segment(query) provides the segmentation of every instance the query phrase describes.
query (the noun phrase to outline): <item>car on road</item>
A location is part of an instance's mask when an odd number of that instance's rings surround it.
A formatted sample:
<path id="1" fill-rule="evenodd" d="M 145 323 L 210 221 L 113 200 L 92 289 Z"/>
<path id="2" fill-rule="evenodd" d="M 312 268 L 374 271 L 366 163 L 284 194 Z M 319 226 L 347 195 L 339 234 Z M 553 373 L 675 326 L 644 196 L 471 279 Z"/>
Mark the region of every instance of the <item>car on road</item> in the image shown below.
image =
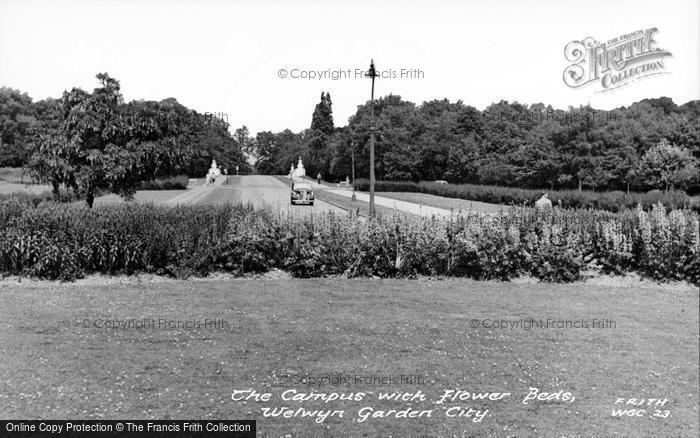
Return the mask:
<path id="1" fill-rule="evenodd" d="M 311 184 L 306 182 L 293 182 L 291 190 L 291 204 L 301 204 L 314 205 L 314 197 L 313 188 Z"/>

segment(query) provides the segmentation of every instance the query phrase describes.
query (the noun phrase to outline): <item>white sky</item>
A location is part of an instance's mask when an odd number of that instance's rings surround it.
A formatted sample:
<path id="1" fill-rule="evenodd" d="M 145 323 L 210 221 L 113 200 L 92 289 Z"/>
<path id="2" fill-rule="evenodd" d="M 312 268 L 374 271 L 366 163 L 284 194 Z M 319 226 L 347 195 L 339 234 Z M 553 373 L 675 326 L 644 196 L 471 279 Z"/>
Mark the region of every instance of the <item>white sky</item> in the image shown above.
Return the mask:
<path id="1" fill-rule="evenodd" d="M 225 113 L 233 129 L 245 123 L 253 134 L 262 130 L 280 131 L 287 128 L 297 132 L 309 126 L 312 112 L 323 90 L 331 93 L 336 126 L 344 126 L 358 105 L 369 99 L 369 79 L 317 80 L 279 79 L 278 70 L 366 69 L 372 56 L 379 70 L 417 68 L 425 72 L 422 79 L 377 79 L 376 95 L 396 94 L 416 103 L 437 98 L 459 99 L 480 109 L 502 99 L 524 103 L 542 102 L 560 108 L 590 103 L 596 108 L 607 109 L 647 98 L 669 96 L 678 104 L 700 98 L 700 0 L 564 1 L 558 0 L 448 1 L 272 1 L 64 1 L 0 0 L 0 84 L 25 91 L 35 100 L 60 96 L 63 90 L 76 86 L 90 91 L 98 85 L 94 75 L 105 71 L 120 81 L 125 99 L 159 100 L 170 97 L 199 112 Z M 573 90 L 563 85 L 562 72 L 568 64 L 563 53 L 566 43 L 590 36 L 600 41 L 649 27 L 657 27 L 656 44 L 674 55 L 664 61 L 670 74 L 653 76 L 612 92 L 598 94 L 599 86 Z"/>

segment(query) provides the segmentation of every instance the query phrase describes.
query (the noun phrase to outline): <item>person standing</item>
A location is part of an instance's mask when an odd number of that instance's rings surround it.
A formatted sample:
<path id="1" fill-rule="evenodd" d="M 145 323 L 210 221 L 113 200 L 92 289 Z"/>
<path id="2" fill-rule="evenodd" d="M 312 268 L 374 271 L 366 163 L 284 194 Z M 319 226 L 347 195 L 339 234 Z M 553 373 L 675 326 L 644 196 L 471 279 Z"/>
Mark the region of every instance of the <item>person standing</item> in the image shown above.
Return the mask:
<path id="1" fill-rule="evenodd" d="M 321 180 L 322 176 L 320 172 L 317 175 L 317 182 L 320 186 L 321 183 Z"/>
<path id="2" fill-rule="evenodd" d="M 551 211 L 553 207 L 552 204 L 551 200 L 549 198 L 547 193 L 543 193 L 541 197 L 535 202 L 535 206 L 537 210 L 542 211 Z"/>

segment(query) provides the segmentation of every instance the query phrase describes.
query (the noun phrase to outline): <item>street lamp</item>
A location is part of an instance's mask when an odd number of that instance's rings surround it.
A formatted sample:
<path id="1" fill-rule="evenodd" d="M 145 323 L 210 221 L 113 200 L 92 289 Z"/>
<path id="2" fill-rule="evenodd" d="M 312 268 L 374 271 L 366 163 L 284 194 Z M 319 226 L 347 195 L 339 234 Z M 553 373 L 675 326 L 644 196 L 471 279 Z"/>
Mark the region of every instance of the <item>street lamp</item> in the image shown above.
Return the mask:
<path id="1" fill-rule="evenodd" d="M 375 185 L 374 156 L 375 136 L 374 103 L 374 82 L 377 75 L 374 63 L 372 58 L 369 71 L 364 76 L 371 78 L 372 83 L 371 88 L 370 117 L 371 124 L 370 127 L 370 138 L 369 151 L 370 155 L 369 159 L 370 163 L 370 172 L 369 176 L 370 182 L 370 202 L 369 213 L 370 217 L 375 217 L 375 203 L 374 199 Z"/>

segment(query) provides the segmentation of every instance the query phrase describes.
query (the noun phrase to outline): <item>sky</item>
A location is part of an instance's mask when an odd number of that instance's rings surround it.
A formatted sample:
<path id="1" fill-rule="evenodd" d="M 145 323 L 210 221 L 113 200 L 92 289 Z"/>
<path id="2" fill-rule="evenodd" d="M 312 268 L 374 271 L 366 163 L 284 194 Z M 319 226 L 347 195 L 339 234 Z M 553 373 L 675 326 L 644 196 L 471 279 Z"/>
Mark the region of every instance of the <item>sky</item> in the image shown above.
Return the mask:
<path id="1" fill-rule="evenodd" d="M 245 124 L 252 134 L 265 130 L 276 132 L 289 128 L 296 133 L 310 126 L 312 113 L 323 91 L 331 94 L 336 127 L 346 125 L 349 117 L 370 97 L 370 80 L 361 76 L 372 58 L 383 77 L 376 79 L 375 96 L 394 94 L 417 104 L 434 99 L 460 100 L 481 110 L 499 100 L 549 104 L 558 109 L 589 104 L 598 109 L 626 106 L 645 98 L 670 97 L 678 104 L 700 98 L 700 0 L 570 1 L 554 0 L 414 1 L 256 1 L 176 0 L 170 1 L 0 0 L 0 85 L 26 91 L 34 100 L 60 96 L 63 90 L 79 87 L 90 91 L 98 85 L 95 75 L 104 71 L 119 80 L 125 100 L 159 100 L 171 97 L 202 113 L 220 114 L 235 129 Z M 604 92 L 598 85 L 570 89 L 563 81 L 563 70 L 570 64 L 563 52 L 569 42 L 591 37 L 600 42 L 648 28 L 658 28 L 654 36 L 656 46 L 672 53 L 663 59 L 663 73 L 635 81 L 624 87 Z M 326 78 L 308 78 L 325 73 Z"/>

